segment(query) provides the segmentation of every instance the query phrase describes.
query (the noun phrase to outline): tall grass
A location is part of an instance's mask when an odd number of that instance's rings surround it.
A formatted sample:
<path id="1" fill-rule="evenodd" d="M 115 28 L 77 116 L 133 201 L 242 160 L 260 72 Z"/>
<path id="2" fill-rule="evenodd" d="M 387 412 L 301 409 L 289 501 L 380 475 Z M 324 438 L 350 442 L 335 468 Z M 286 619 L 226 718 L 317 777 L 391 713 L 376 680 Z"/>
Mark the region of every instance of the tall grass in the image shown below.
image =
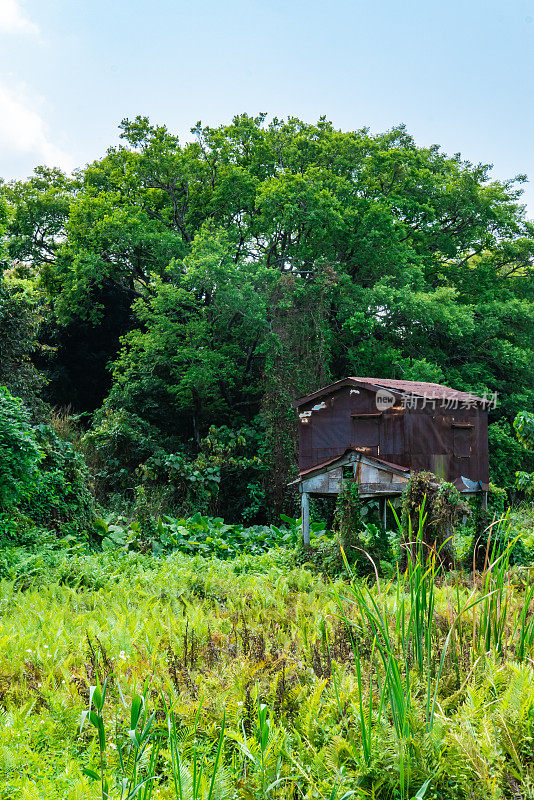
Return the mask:
<path id="1" fill-rule="evenodd" d="M 77 574 L 76 587 L 59 580 L 22 587 L 3 583 L 0 600 L 0 800 L 115 800 L 138 797 L 142 800 L 261 800 L 337 800 L 341 798 L 497 800 L 515 795 L 527 798 L 534 779 L 532 752 L 534 685 L 532 676 L 534 591 L 526 570 L 509 569 L 510 549 L 516 537 L 508 518 L 491 525 L 485 568 L 475 575 L 444 572 L 438 554 L 421 542 L 424 509 L 409 538 L 406 566 L 391 580 L 326 583 L 321 577 L 270 556 L 225 562 L 179 556 L 157 560 L 152 556 L 104 554 L 66 566 L 63 575 Z M 81 733 L 75 736 L 83 708 L 86 712 Z"/>
<path id="2" fill-rule="evenodd" d="M 399 782 L 402 799 L 409 796 L 411 751 L 410 741 L 414 735 L 412 707 L 414 683 L 420 699 L 423 682 L 426 731 L 432 733 L 440 687 L 447 659 L 455 665 L 459 679 L 459 656 L 472 665 L 481 655 L 501 657 L 508 653 L 523 661 L 534 645 L 534 615 L 530 607 L 534 596 L 534 583 L 526 587 L 523 605 L 514 602 L 514 588 L 509 579 L 510 554 L 516 540 L 510 536 L 510 522 L 508 514 L 490 524 L 484 569 L 477 586 L 477 575 L 473 573 L 473 588 L 469 595 L 461 600 L 457 574 L 451 577 L 443 568 L 439 549 L 431 548 L 425 543 L 423 534 L 427 518 L 424 501 L 419 510 L 417 531 L 412 531 L 412 519 L 408 519 L 407 565 L 403 573 L 398 569 L 396 584 L 383 591 L 378 577 L 375 585 L 353 579 L 346 591 L 335 590 L 334 595 L 342 618 L 350 635 L 356 668 L 358 695 L 358 724 L 364 764 L 369 767 L 373 759 L 373 722 L 392 722 L 396 736 L 399 758 Z M 373 693 L 371 682 L 367 693 L 362 679 L 361 654 L 358 639 L 366 629 L 372 638 L 371 667 L 377 675 L 378 693 Z M 447 624 L 444 630 L 442 616 L 437 614 L 436 599 L 438 585 L 447 610 Z M 468 620 L 472 626 L 472 640 L 468 654 L 463 651 L 466 643 L 464 629 Z M 403 533 L 401 523 L 395 514 L 401 538 Z M 346 570 L 351 571 L 343 552 Z M 372 657 L 376 651 L 379 663 Z"/>

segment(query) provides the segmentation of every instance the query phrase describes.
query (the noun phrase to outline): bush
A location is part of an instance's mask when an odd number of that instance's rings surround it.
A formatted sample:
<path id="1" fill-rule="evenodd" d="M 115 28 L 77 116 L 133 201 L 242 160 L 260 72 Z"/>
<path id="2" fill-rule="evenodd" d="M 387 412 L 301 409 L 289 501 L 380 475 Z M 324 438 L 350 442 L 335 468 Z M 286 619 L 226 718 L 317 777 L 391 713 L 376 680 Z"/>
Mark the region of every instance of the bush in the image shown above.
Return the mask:
<path id="1" fill-rule="evenodd" d="M 0 548 L 16 545 L 25 546 L 32 546 L 40 540 L 40 534 L 33 520 L 20 512 L 17 508 L 11 507 L 8 511 L 0 512 Z"/>
<path id="2" fill-rule="evenodd" d="M 524 411 L 518 414 L 514 421 L 514 428 L 519 441 L 526 451 L 530 452 L 534 451 L 534 414 Z M 527 496 L 534 495 L 534 472 L 527 472 L 520 470 L 515 473 L 516 479 L 515 486 Z"/>
<path id="3" fill-rule="evenodd" d="M 140 489 L 147 499 L 149 494 L 154 507 L 160 507 L 164 510 L 188 514 L 194 509 L 206 514 L 214 505 L 220 482 L 220 469 L 198 458 L 192 459 L 182 452 L 169 453 L 159 452 L 140 465 L 139 470 L 144 485 L 137 488 L 138 497 Z"/>
<path id="4" fill-rule="evenodd" d="M 88 487 L 88 473 L 82 457 L 69 442 L 63 441 L 48 425 L 31 426 L 28 413 L 18 398 L 13 397 L 5 387 L 0 387 L 0 512 L 10 512 L 0 514 L 0 540 L 17 542 L 27 528 L 57 529 L 67 523 L 71 525 L 71 532 L 76 532 L 90 524 L 93 508 L 93 499 Z"/>
<path id="5" fill-rule="evenodd" d="M 40 302 L 37 298 L 37 294 L 31 282 L 15 278 L 12 273 L 2 275 L 0 263 L 0 385 L 6 386 L 13 395 L 22 399 L 26 406 L 34 412 L 41 413 L 43 404 L 39 399 L 38 393 L 44 382 L 43 378 L 32 363 L 31 356 L 38 349 L 37 336 L 41 315 Z"/>
<path id="6" fill-rule="evenodd" d="M 39 525 L 45 528 L 58 528 L 66 523 L 71 523 L 73 532 L 87 527 L 91 521 L 94 504 L 93 497 L 89 489 L 89 474 L 82 456 L 74 448 L 71 443 L 61 439 L 50 426 L 41 425 L 34 427 L 34 436 L 41 455 L 39 475 L 31 490 L 21 502 L 20 509 Z"/>
<path id="7" fill-rule="evenodd" d="M 77 551 L 84 544 L 76 544 L 73 537 L 68 534 L 67 530 L 63 530 L 61 537 L 57 536 L 56 532 L 39 529 L 29 520 L 16 515 L 14 519 L 16 530 L 11 530 L 11 540 L 7 535 L 1 540 L 0 555 L 0 578 L 14 580 L 18 589 L 24 589 L 30 586 L 44 584 L 50 579 L 52 571 L 62 564 L 70 561 L 73 553 Z M 5 535 L 9 533 L 10 525 L 0 514 L 0 526 Z"/>
<path id="8" fill-rule="evenodd" d="M 104 406 L 95 416 L 93 427 L 82 439 L 82 448 L 94 476 L 96 493 L 100 497 L 110 492 L 122 492 L 126 489 L 133 488 L 132 478 L 141 463 L 157 453 L 163 452 L 159 443 L 159 436 L 152 426 L 133 413 Z"/>
<path id="9" fill-rule="evenodd" d="M 497 521 L 505 516 L 507 505 L 507 494 L 505 490 L 490 483 L 486 509 L 482 508 L 481 499 L 477 496 L 473 515 L 474 519 L 474 532 L 465 565 L 468 569 L 474 564 L 477 570 L 482 570 L 488 566 L 487 560 L 494 551 L 496 555 L 502 552 L 511 543 L 509 560 L 511 565 L 524 565 L 530 563 L 530 553 L 521 538 L 514 541 L 516 537 L 510 533 L 505 525 L 499 525 Z"/>
<path id="10" fill-rule="evenodd" d="M 379 574 L 388 575 L 393 571 L 393 554 L 389 535 L 379 518 L 377 501 L 362 501 L 358 494 L 358 483 L 351 483 L 337 496 L 334 516 L 333 533 L 326 532 L 324 523 L 311 524 L 310 531 L 311 547 L 306 547 L 299 543 L 296 553 L 297 563 L 312 565 L 315 571 L 332 577 L 354 575 L 363 576 L 375 573 L 375 567 Z"/>
<path id="11" fill-rule="evenodd" d="M 235 558 L 242 554 L 260 555 L 275 547 L 295 547 L 301 536 L 300 527 L 296 521 L 286 518 L 291 523 L 289 527 L 258 525 L 247 527 L 240 524 L 233 525 L 225 523 L 223 519 L 204 516 L 198 513 L 188 518 L 176 518 L 164 516 L 156 520 L 150 520 L 143 514 L 140 519 L 129 520 L 121 515 L 111 514 L 104 518 L 96 518 L 96 530 L 101 539 L 103 549 L 120 548 L 129 551 L 145 552 L 150 551 L 157 555 L 173 552 L 179 552 L 190 555 L 196 554 L 208 557 L 213 556 L 225 560 Z"/>
<path id="12" fill-rule="evenodd" d="M 490 477 L 491 481 L 510 490 L 515 486 L 516 476 L 516 469 L 531 471 L 534 467 L 534 459 L 533 454 L 527 451 L 514 436 L 513 427 L 503 419 L 488 426 L 488 433 L 490 460 Z"/>
<path id="13" fill-rule="evenodd" d="M 453 485 L 428 472 L 419 472 L 411 475 L 402 499 L 402 517 L 403 537 L 401 559 L 402 566 L 406 566 L 409 552 L 413 563 L 416 554 L 415 549 L 418 545 L 413 545 L 413 532 L 421 529 L 425 560 L 433 551 L 437 554 L 440 561 L 449 568 L 454 566 L 455 555 L 451 537 L 455 526 L 463 516 L 468 516 L 471 512 L 470 506 Z M 423 524 L 419 524 L 420 514 L 424 517 Z"/>
<path id="14" fill-rule="evenodd" d="M 20 399 L 13 396 L 5 386 L 0 386 L 0 508 L 6 509 L 18 503 L 22 498 L 26 497 L 34 490 L 38 476 L 38 465 L 42 458 L 42 454 L 37 444 L 34 431 L 31 426 L 29 416 Z"/>
<path id="15" fill-rule="evenodd" d="M 263 482 L 266 468 L 257 453 L 260 448 L 261 435 L 257 429 L 251 426 L 244 426 L 236 430 L 223 426 L 219 427 L 211 426 L 207 435 L 200 443 L 200 452 L 193 454 L 183 450 L 170 453 L 160 450 L 139 466 L 139 474 L 155 509 L 179 515 L 189 515 L 197 511 L 207 515 L 220 516 L 231 522 L 252 522 L 261 517 L 268 517 Z"/>

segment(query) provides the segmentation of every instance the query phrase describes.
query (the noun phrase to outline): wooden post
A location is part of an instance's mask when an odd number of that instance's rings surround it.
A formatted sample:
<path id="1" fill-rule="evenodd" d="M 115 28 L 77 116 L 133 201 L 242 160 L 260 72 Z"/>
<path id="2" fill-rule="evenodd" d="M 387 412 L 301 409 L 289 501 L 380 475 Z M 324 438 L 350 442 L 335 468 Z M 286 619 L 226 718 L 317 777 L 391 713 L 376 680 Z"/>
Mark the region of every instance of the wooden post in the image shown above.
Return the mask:
<path id="1" fill-rule="evenodd" d="M 485 491 L 482 494 L 482 499 L 481 506 L 483 510 L 487 510 L 488 497 L 488 493 L 489 492 Z"/>
<path id="2" fill-rule="evenodd" d="M 310 531 L 309 508 L 309 494 L 303 491 L 301 494 L 301 505 L 302 527 L 303 543 L 305 546 L 309 546 L 310 540 Z"/>
<path id="3" fill-rule="evenodd" d="M 384 496 L 383 501 L 383 521 L 384 529 L 387 530 L 387 506 L 388 498 Z"/>

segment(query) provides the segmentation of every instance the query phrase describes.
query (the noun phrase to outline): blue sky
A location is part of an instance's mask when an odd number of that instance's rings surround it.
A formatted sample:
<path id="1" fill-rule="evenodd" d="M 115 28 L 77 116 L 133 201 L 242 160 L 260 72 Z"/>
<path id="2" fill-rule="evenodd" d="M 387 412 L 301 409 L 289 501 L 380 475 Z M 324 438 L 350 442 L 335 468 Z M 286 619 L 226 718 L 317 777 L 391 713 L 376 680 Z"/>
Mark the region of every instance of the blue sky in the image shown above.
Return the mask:
<path id="1" fill-rule="evenodd" d="M 216 125 L 241 112 L 297 116 L 310 122 L 325 114 L 338 128 L 355 129 L 365 126 L 378 133 L 403 121 L 419 145 L 439 143 L 446 152 L 459 152 L 471 161 L 494 164 L 494 177 L 505 178 L 524 172 L 534 180 L 532 85 L 534 76 L 534 0 L 384 0 L 380 2 L 337 0 L 237 0 L 193 2 L 161 0 L 0 0 L 0 177 L 26 177 L 38 163 L 58 164 L 67 169 L 90 162 L 117 140 L 117 126 L 122 118 L 143 114 L 186 138 L 196 121 Z M 534 218 L 534 185 L 527 184 L 524 192 L 530 216 Z"/>

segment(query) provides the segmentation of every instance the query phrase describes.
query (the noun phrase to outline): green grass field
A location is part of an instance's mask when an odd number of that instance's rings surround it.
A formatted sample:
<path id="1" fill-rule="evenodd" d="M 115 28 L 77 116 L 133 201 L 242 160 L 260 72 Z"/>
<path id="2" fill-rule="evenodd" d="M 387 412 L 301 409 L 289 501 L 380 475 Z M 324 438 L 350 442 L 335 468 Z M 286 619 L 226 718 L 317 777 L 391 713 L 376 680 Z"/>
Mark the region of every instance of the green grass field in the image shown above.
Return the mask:
<path id="1" fill-rule="evenodd" d="M 4 581 L 1 585 L 0 658 L 0 800 L 101 798 L 103 772 L 112 798 L 325 798 L 534 798 L 534 585 L 529 568 L 509 568 L 507 554 L 496 554 L 483 575 L 443 574 L 417 557 L 398 580 L 327 582 L 304 567 L 295 568 L 289 550 L 222 562 L 178 554 L 158 559 L 153 556 L 110 551 L 97 555 L 69 553 L 37 581 Z M 94 715 L 79 725 L 91 695 Z M 105 701 L 99 711 L 99 692 L 107 678 Z M 151 729 L 142 733 L 153 711 Z"/>

